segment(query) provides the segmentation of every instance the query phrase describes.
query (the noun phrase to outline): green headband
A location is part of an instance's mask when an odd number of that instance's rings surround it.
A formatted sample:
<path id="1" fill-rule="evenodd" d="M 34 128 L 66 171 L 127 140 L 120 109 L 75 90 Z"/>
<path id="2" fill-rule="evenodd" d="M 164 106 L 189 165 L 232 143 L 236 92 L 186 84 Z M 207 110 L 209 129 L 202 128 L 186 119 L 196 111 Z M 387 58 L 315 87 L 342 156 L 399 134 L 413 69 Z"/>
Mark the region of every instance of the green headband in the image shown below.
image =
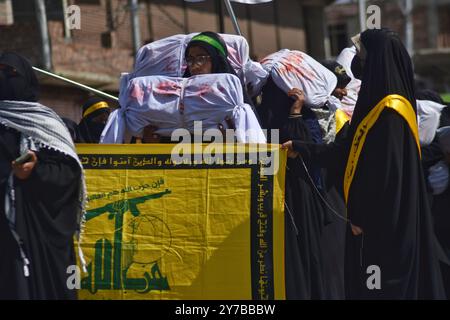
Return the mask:
<path id="1" fill-rule="evenodd" d="M 211 37 L 204 35 L 198 35 L 194 37 L 193 37 L 191 41 L 200 41 L 205 42 L 216 48 L 224 57 L 228 57 L 227 56 L 225 49 L 220 43 L 220 42 Z"/>

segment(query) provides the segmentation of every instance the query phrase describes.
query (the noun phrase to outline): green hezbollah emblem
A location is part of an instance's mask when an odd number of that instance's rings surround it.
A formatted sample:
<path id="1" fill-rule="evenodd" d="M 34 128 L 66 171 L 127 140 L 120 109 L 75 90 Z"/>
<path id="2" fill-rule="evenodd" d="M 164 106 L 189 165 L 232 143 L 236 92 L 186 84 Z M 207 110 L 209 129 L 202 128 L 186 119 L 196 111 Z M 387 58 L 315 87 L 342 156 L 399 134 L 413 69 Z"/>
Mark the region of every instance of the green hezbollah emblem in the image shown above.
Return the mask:
<path id="1" fill-rule="evenodd" d="M 146 215 L 141 215 L 137 205 L 153 199 L 157 199 L 171 193 L 167 188 L 165 191 L 136 198 L 119 200 L 108 204 L 102 207 L 87 211 L 86 218 L 86 222 L 108 212 L 108 219 L 115 219 L 114 238 L 114 247 L 108 239 L 99 239 L 95 244 L 95 255 L 93 263 L 95 267 L 94 275 L 92 275 L 93 268 L 92 262 L 87 266 L 88 276 L 82 279 L 81 284 L 81 289 L 86 289 L 92 293 L 96 293 L 99 289 L 106 290 L 119 290 L 123 289 L 134 290 L 139 293 L 146 293 L 152 290 L 170 290 L 166 277 L 163 277 L 157 263 L 157 258 L 148 263 L 132 260 L 135 253 L 136 241 L 132 240 L 128 245 L 127 249 L 123 254 L 123 225 L 125 213 L 130 212 L 134 218 L 140 218 L 140 222 L 135 219 L 131 222 L 132 232 L 133 236 L 137 231 L 142 221 L 150 221 L 157 218 L 167 228 L 163 221 L 154 216 Z M 151 264 L 150 272 L 145 271 L 142 278 L 131 278 L 127 277 L 128 270 L 134 262 L 145 264 Z"/>

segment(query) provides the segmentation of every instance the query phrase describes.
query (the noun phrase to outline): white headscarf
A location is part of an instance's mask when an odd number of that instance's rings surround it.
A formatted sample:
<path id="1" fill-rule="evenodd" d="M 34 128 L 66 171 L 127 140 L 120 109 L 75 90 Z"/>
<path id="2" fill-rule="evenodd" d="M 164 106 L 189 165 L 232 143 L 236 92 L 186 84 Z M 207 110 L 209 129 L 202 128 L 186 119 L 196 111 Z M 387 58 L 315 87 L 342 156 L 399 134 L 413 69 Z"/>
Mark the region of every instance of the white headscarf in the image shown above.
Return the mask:
<path id="1" fill-rule="evenodd" d="M 347 93 L 340 102 L 341 104 L 341 108 L 344 112 L 350 116 L 353 114 L 354 107 L 355 107 L 361 85 L 361 80 L 355 78 L 352 72 L 351 68 L 351 64 L 353 59 L 356 54 L 356 46 L 351 47 L 343 49 L 336 59 L 336 61 L 343 66 L 347 74 L 351 79 L 351 80 L 346 87 Z"/>
<path id="2" fill-rule="evenodd" d="M 419 135 L 419 138 L 421 146 L 425 146 L 430 144 L 434 138 L 439 125 L 441 112 L 445 106 L 435 102 L 427 100 L 416 100 Z"/>

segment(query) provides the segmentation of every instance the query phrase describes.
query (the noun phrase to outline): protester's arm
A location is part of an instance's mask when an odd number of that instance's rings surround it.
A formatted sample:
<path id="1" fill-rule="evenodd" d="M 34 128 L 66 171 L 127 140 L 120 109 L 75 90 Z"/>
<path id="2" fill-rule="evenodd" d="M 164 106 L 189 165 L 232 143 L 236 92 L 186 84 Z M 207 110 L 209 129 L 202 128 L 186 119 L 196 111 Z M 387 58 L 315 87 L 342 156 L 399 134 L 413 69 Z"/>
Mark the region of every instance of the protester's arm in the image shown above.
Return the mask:
<path id="1" fill-rule="evenodd" d="M 323 168 L 327 168 L 334 167 L 338 158 L 340 160 L 345 152 L 344 146 L 340 143 L 333 142 L 328 144 L 320 144 L 311 142 L 307 142 L 299 140 L 293 140 L 287 142 L 283 144 L 283 148 L 287 149 L 291 155 L 297 153 L 317 164 Z"/>
<path id="2" fill-rule="evenodd" d="M 56 214 L 60 209 L 68 204 L 78 200 L 78 193 L 80 185 L 81 169 L 76 161 L 69 156 L 53 150 L 42 149 L 36 153 L 37 160 L 28 178 L 24 180 L 16 179 L 17 182 L 29 196 L 41 202 L 50 209 Z"/>

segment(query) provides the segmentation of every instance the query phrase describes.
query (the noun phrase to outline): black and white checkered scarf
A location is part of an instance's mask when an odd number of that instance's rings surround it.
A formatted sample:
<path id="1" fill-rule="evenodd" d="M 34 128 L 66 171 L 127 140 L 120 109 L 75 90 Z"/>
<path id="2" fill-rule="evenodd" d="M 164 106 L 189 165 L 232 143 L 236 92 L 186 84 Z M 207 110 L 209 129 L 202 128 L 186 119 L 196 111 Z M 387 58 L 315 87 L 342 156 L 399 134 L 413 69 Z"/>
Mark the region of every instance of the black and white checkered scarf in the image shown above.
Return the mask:
<path id="1" fill-rule="evenodd" d="M 35 102 L 17 101 L 0 101 L 0 123 L 6 127 L 13 129 L 21 133 L 21 149 L 23 149 L 24 141 L 33 144 L 37 150 L 44 148 L 55 150 L 73 158 L 79 165 L 81 169 L 81 179 L 78 202 L 79 204 L 77 212 L 79 225 L 77 232 L 78 241 L 80 241 L 81 230 L 84 223 L 84 219 L 86 191 L 83 168 L 79 159 L 76 153 L 74 144 L 67 128 L 59 116 L 51 109 Z M 13 201 L 7 192 L 5 200 L 7 216 L 11 226 L 15 226 L 15 221 L 11 221 L 15 218 L 14 208 Z M 82 253 L 80 251 L 80 257 L 83 263 Z M 27 259 L 22 256 L 24 261 Z M 21 150 L 22 153 L 27 150 Z M 14 234 L 16 230 L 12 230 Z"/>

